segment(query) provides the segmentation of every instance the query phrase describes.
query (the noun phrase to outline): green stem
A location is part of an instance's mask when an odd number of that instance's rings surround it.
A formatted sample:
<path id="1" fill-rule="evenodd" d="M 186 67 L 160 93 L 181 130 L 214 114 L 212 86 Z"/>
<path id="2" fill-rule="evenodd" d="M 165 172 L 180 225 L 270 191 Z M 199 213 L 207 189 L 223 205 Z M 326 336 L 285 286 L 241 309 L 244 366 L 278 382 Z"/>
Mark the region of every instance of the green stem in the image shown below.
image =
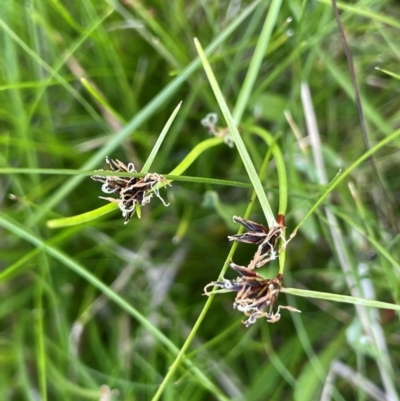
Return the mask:
<path id="1" fill-rule="evenodd" d="M 279 197 L 278 216 L 283 219 L 286 213 L 287 203 L 287 178 L 286 169 L 282 153 L 279 147 L 276 143 L 276 138 L 264 129 L 256 126 L 251 125 L 246 127 L 250 133 L 260 136 L 267 144 L 271 149 L 277 169 L 279 192 Z M 279 273 L 283 275 L 284 274 L 286 253 L 285 240 L 285 230 L 282 234 L 279 246 L 281 249 L 279 256 Z"/>
<path id="2" fill-rule="evenodd" d="M 290 237 L 294 237 L 296 234 L 299 228 L 305 221 L 316 209 L 334 189 L 360 164 L 367 159 L 381 148 L 392 141 L 400 135 L 400 130 L 397 130 L 379 142 L 373 147 L 366 152 L 347 168 L 344 172 L 337 176 L 335 178 L 318 200 L 310 209 L 306 215 L 293 231 Z"/>
<path id="3" fill-rule="evenodd" d="M 143 173 L 148 173 L 151 166 L 155 158 L 159 151 L 159 149 L 165 138 L 182 104 L 182 100 L 174 110 L 172 114 L 163 128 L 154 146 L 141 171 Z"/>
<path id="4" fill-rule="evenodd" d="M 263 128 L 251 125 L 252 126 L 245 126 L 245 129 L 248 129 L 250 133 L 257 135 L 262 138 L 271 149 L 274 160 L 276 164 L 278 179 L 279 193 L 279 197 L 278 214 L 285 215 L 287 207 L 287 176 L 286 169 L 282 153 L 279 147 L 276 143 L 277 138 L 273 136 L 267 131 Z"/>
<path id="5" fill-rule="evenodd" d="M 109 213 L 119 208 L 116 203 L 109 203 L 94 210 L 77 215 L 69 217 L 48 220 L 46 224 L 48 228 L 59 228 L 63 227 L 72 226 L 85 223 L 99 218 L 104 215 Z"/>
<path id="6" fill-rule="evenodd" d="M 47 382 L 46 361 L 46 357 L 44 337 L 44 324 L 43 293 L 43 286 L 42 279 L 44 275 L 44 268 L 42 265 L 39 270 L 40 270 L 40 274 L 37 279 L 36 285 L 35 298 L 35 321 L 34 325 L 36 337 L 36 352 L 38 376 L 39 385 L 41 398 L 45 401 L 47 401 Z"/>
<path id="7" fill-rule="evenodd" d="M 222 143 L 223 143 L 223 138 L 211 138 L 203 141 L 196 145 L 189 153 L 169 174 L 178 176 L 182 174 L 204 151 Z"/>
<path id="8" fill-rule="evenodd" d="M 318 299 L 322 299 L 330 301 L 346 303 L 365 306 L 385 309 L 396 310 L 400 311 L 400 305 L 373 300 L 355 297 L 344 295 L 329 293 L 307 290 L 291 288 L 286 288 L 282 287 L 280 291 L 284 293 L 290 294 L 303 297 Z"/>
<path id="9" fill-rule="evenodd" d="M 161 396 L 166 386 L 176 371 L 184 357 L 184 355 L 194 338 L 210 307 L 215 295 L 215 287 L 206 302 L 197 320 L 182 347 L 168 371 L 156 393 L 153 397 L 151 401 L 157 401 Z M 236 240 L 232 245 L 231 249 L 223 266 L 219 275 L 219 279 L 222 279 L 228 268 L 238 244 Z M 255 191 L 253 191 L 250 201 L 245 213 L 244 218 L 248 218 L 250 215 L 256 199 L 257 199 L 257 195 Z M 270 152 L 268 152 L 265 158 L 259 174 L 259 179 L 263 180 L 270 156 Z M 241 226 L 238 231 L 238 235 L 244 231 L 244 227 Z"/>

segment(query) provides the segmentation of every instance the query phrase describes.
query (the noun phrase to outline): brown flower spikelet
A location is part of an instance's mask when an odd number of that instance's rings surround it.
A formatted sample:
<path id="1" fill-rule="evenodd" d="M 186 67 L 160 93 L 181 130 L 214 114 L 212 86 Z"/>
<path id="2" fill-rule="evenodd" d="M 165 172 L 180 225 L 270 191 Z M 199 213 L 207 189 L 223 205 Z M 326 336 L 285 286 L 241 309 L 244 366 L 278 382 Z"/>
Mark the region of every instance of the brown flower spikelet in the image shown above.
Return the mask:
<path id="1" fill-rule="evenodd" d="M 236 241 L 258 245 L 258 248 L 252 260 L 247 267 L 250 269 L 261 267 L 270 261 L 276 259 L 278 255 L 277 247 L 285 227 L 279 224 L 274 226 L 269 229 L 262 225 L 246 219 L 234 215 L 233 221 L 242 225 L 248 230 L 245 233 L 228 236 L 228 239 L 232 241 Z"/>
<path id="2" fill-rule="evenodd" d="M 144 178 L 132 177 L 102 176 L 97 175 L 91 176 L 92 179 L 102 183 L 102 191 L 108 194 L 115 194 L 119 198 L 107 197 L 99 197 L 110 202 L 118 204 L 123 216 L 125 219 L 124 223 L 127 224 L 135 212 L 137 206 L 143 206 L 149 203 L 154 193 L 163 203 L 166 206 L 168 206 L 161 197 L 156 184 L 170 185 L 164 177 L 156 173 L 148 173 Z M 112 171 L 117 172 L 122 172 L 135 173 L 136 171 L 132 162 L 127 165 L 117 159 L 114 160 L 106 156 L 106 163 L 110 166 Z M 149 193 L 150 189 L 154 191 Z"/>

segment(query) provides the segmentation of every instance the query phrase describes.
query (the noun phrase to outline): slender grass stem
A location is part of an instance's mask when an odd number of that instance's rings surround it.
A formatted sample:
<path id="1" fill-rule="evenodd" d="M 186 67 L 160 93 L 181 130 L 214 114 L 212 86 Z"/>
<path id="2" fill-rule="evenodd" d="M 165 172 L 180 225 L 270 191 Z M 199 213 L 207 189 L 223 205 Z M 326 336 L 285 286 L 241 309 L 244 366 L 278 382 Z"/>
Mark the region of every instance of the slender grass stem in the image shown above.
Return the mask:
<path id="1" fill-rule="evenodd" d="M 315 204 L 311 207 L 309 211 L 293 231 L 290 237 L 292 237 L 296 235 L 298 229 L 325 199 L 350 173 L 354 171 L 356 167 L 360 165 L 363 161 L 367 160 L 371 155 L 375 153 L 384 146 L 400 136 L 400 130 L 397 130 L 379 142 L 369 150 L 362 155 L 345 170 L 337 176 L 335 178 L 328 186 L 328 187 Z"/>
<path id="2" fill-rule="evenodd" d="M 307 290 L 291 288 L 282 288 L 281 292 L 297 296 L 305 297 L 309 298 L 322 299 L 330 301 L 346 303 L 365 306 L 400 311 L 400 305 L 393 304 L 385 302 L 378 301 L 356 297 L 348 296 L 339 294 L 329 293 Z"/>
<path id="3" fill-rule="evenodd" d="M 168 383 L 172 378 L 182 361 L 186 352 L 193 340 L 198 330 L 205 318 L 213 301 L 215 294 L 214 290 L 207 300 L 202 310 L 183 345 L 170 368 L 169 369 L 160 386 L 151 401 L 155 401 L 159 400 L 165 389 Z M 236 250 L 238 243 L 235 241 L 232 245 L 224 264 L 219 275 L 219 279 L 222 279 L 227 270 Z M 244 216 L 245 219 L 249 217 L 254 206 L 255 200 L 257 199 L 257 195 L 255 191 L 253 191 Z M 270 152 L 268 152 L 265 157 L 259 175 L 259 179 L 262 180 L 264 176 L 270 156 Z M 238 235 L 244 231 L 244 227 L 241 226 L 238 231 Z"/>

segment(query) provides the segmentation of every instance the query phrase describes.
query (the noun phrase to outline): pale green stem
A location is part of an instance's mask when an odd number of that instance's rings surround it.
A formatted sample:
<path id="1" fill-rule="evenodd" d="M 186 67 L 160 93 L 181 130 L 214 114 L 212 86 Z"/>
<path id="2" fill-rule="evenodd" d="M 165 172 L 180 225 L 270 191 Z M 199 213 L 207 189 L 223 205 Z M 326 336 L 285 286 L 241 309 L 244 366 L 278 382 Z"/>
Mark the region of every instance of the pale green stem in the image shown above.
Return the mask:
<path id="1" fill-rule="evenodd" d="M 337 294 L 307 290 L 291 288 L 286 288 L 282 287 L 280 291 L 284 293 L 290 294 L 303 297 L 318 299 L 322 299 L 330 301 L 346 303 L 366 306 L 385 309 L 396 310 L 400 311 L 400 305 L 373 300 L 355 297 Z"/>

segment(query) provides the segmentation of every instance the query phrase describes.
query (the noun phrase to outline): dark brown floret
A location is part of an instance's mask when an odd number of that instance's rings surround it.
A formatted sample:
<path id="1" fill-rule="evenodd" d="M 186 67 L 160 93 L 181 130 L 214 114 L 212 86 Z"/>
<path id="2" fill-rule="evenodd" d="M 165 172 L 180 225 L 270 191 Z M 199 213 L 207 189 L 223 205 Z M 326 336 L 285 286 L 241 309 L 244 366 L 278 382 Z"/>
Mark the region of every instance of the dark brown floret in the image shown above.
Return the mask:
<path id="1" fill-rule="evenodd" d="M 239 234 L 228 236 L 229 240 L 236 241 L 258 245 L 258 248 L 252 260 L 247 267 L 250 269 L 254 269 L 256 267 L 261 267 L 271 260 L 277 259 L 278 253 L 277 248 L 285 228 L 279 224 L 274 226 L 269 229 L 262 225 L 246 219 L 234 215 L 233 221 L 240 224 L 245 227 L 248 231 L 242 234 Z"/>
<path id="2" fill-rule="evenodd" d="M 274 279 L 267 279 L 250 269 L 231 263 L 230 267 L 237 272 L 240 276 L 232 280 L 224 279 L 221 281 L 212 282 L 205 287 L 204 291 L 206 295 L 210 295 L 207 288 L 216 286 L 220 288 L 217 292 L 235 291 L 237 294 L 233 306 L 237 309 L 245 314 L 248 318 L 244 323 L 247 327 L 254 323 L 258 319 L 264 317 L 271 323 L 277 322 L 280 318 L 280 309 L 289 309 L 290 311 L 301 312 L 296 309 L 289 306 L 278 306 L 276 312 L 273 311 L 280 291 L 282 286 L 283 277 L 280 273 Z"/>
<path id="3" fill-rule="evenodd" d="M 135 212 L 137 208 L 149 203 L 153 193 L 161 200 L 165 206 L 168 206 L 160 196 L 157 184 L 170 185 L 164 177 L 155 173 L 148 173 L 144 178 L 132 177 L 102 176 L 95 175 L 91 177 L 94 180 L 102 183 L 102 191 L 108 194 L 116 194 L 119 198 L 105 197 L 99 197 L 113 203 L 116 203 L 121 210 L 126 224 Z M 118 160 L 114 160 L 106 157 L 106 162 L 114 172 L 120 172 L 135 173 L 136 171 L 132 162 L 127 165 Z"/>

